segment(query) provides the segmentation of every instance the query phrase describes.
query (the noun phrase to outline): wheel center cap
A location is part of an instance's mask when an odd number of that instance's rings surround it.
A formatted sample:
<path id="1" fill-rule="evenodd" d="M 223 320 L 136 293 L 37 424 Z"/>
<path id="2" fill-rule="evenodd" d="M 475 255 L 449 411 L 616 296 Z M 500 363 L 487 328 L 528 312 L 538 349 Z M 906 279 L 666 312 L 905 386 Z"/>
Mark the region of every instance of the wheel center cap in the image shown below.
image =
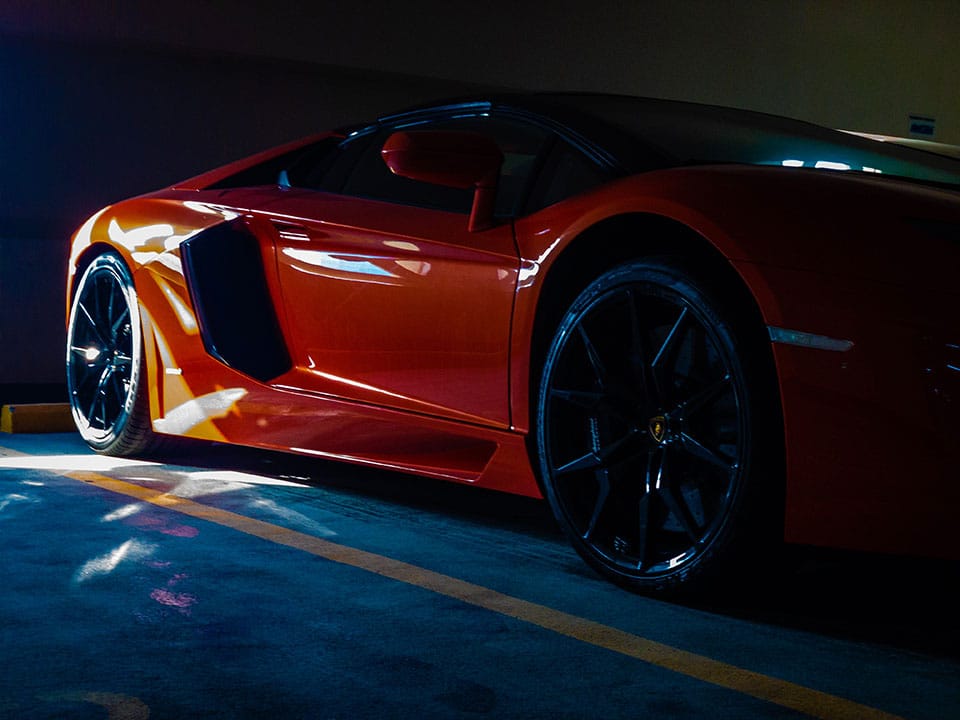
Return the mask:
<path id="1" fill-rule="evenodd" d="M 663 444 L 666 438 L 667 432 L 667 421 L 664 415 L 658 415 L 651 418 L 648 423 L 648 431 L 653 440 L 658 444 Z"/>

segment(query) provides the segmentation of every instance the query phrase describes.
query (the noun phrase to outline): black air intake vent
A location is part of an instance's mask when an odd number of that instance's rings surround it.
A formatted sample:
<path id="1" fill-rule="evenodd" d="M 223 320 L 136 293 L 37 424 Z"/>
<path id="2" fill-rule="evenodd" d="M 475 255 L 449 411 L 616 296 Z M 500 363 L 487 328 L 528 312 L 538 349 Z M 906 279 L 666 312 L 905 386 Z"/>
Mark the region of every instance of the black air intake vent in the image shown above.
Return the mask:
<path id="1" fill-rule="evenodd" d="M 211 355 L 232 368 L 263 382 L 283 374 L 293 366 L 284 342 L 266 283 L 259 242 L 242 221 L 238 219 L 209 228 L 186 241 L 180 247 L 187 282 L 198 318 L 205 348 Z"/>

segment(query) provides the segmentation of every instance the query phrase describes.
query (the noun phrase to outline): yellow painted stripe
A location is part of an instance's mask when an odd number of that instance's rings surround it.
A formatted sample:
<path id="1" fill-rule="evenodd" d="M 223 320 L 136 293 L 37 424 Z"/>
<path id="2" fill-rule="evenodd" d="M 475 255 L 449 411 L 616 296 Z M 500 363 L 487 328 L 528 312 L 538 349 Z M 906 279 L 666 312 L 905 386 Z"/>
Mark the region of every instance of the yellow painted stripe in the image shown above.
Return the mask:
<path id="1" fill-rule="evenodd" d="M 833 695 L 755 672 L 641 637 L 616 628 L 504 594 L 488 588 L 380 555 L 334 543 L 320 538 L 96 473 L 76 471 L 61 473 L 67 477 L 269 541 L 415 586 L 603 648 L 693 678 L 824 720 L 903 720 L 898 716 Z M 0 448 L 0 454 L 22 455 Z"/>
<path id="2" fill-rule="evenodd" d="M 897 720 L 897 716 L 839 697 L 741 668 L 637 636 L 622 630 L 498 592 L 491 589 L 383 556 L 338 544 L 310 535 L 91 472 L 69 472 L 66 476 L 117 493 L 201 519 L 279 544 L 428 590 L 509 617 L 688 676 L 825 720 Z"/>

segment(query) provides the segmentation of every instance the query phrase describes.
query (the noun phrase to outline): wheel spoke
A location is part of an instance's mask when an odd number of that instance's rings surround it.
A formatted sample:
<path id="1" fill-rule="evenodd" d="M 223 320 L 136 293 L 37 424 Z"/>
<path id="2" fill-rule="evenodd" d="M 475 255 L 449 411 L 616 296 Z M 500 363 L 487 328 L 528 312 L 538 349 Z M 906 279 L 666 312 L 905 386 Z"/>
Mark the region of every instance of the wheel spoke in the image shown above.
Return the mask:
<path id="1" fill-rule="evenodd" d="M 736 463 L 729 459 L 708 448 L 694 438 L 687 432 L 680 433 L 681 447 L 692 455 L 713 465 L 727 472 L 731 471 L 736 467 Z"/>
<path id="2" fill-rule="evenodd" d="M 589 410 L 596 410 L 600 408 L 607 396 L 605 393 L 586 391 L 551 389 L 550 391 L 551 397 L 565 401 L 573 405 Z"/>
<path id="3" fill-rule="evenodd" d="M 92 286 L 91 293 L 93 301 L 93 316 L 99 319 L 102 317 L 100 295 L 99 287 L 101 283 L 100 276 L 96 274 L 92 276 Z"/>
<path id="4" fill-rule="evenodd" d="M 96 389 L 95 389 L 91 397 L 92 397 L 91 402 L 89 408 L 86 413 L 87 421 L 92 424 L 95 418 L 95 411 L 97 403 L 99 399 L 99 394 Z M 102 380 L 102 373 L 101 378 Z M 98 387 L 99 389 L 99 382 Z"/>
<path id="5" fill-rule="evenodd" d="M 95 321 L 82 301 L 78 301 L 78 307 L 81 312 L 89 324 L 101 346 L 106 346 L 107 344 L 102 335 Z"/>
<path id="6" fill-rule="evenodd" d="M 74 301 L 68 332 L 67 371 L 68 395 L 82 437 L 95 449 L 106 452 L 125 451 L 129 448 L 119 444 L 128 428 L 128 419 L 136 410 L 129 406 L 137 393 L 136 370 L 141 360 L 142 347 L 135 291 L 132 278 L 122 259 L 111 253 L 95 257 L 81 277 Z"/>
<path id="7" fill-rule="evenodd" d="M 701 410 L 725 388 L 729 386 L 731 379 L 730 373 L 726 373 L 721 379 L 699 391 L 685 401 L 680 403 L 671 413 L 671 415 L 681 418 L 687 419 L 694 415 Z"/>
<path id="8" fill-rule="evenodd" d="M 86 347 L 71 346 L 70 351 L 83 359 L 79 362 L 75 362 L 71 361 L 70 366 L 74 377 L 78 379 L 79 384 L 81 384 L 92 375 L 101 371 L 105 362 L 104 355 L 100 353 L 94 360 L 87 360 L 87 354 L 90 348 Z"/>
<path id="9" fill-rule="evenodd" d="M 92 377 L 96 377 L 104 369 L 96 364 L 91 364 L 83 363 L 80 367 L 82 371 L 77 383 L 76 389 L 81 389 Z"/>
<path id="10" fill-rule="evenodd" d="M 538 445 L 544 465 L 544 482 L 558 518 L 583 554 L 596 560 L 614 577 L 651 588 L 678 586 L 695 575 L 697 559 L 715 542 L 726 542 L 721 530 L 736 502 L 749 427 L 742 396 L 744 378 L 738 368 L 735 339 L 725 324 L 715 324 L 712 300 L 676 268 L 638 263 L 636 268 L 625 266 L 603 276 L 570 308 L 550 348 L 539 409 L 543 432 Z"/>
<path id="11" fill-rule="evenodd" d="M 93 398 L 91 404 L 90 409 L 87 415 L 88 421 L 92 424 L 95 419 L 95 412 L 98 401 L 101 405 L 101 408 L 104 412 L 104 424 L 106 424 L 106 409 L 103 401 L 104 395 L 103 391 L 107 382 L 112 374 L 112 369 L 110 365 L 106 365 L 102 371 L 96 388 L 93 394 Z"/>
<path id="12" fill-rule="evenodd" d="M 582 341 L 587 354 L 588 359 L 593 370 L 595 378 L 602 391 L 608 389 L 609 383 L 609 376 L 605 367 L 594 344 L 590 338 L 581 322 L 577 326 L 578 333 Z"/>
<path id="13" fill-rule="evenodd" d="M 620 439 L 597 450 L 593 450 L 555 469 L 556 474 L 563 474 L 576 471 L 598 468 L 611 468 L 642 453 L 642 448 L 636 447 L 644 441 L 646 433 L 635 429 Z"/>
<path id="14" fill-rule="evenodd" d="M 661 450 L 650 453 L 648 460 L 645 477 L 645 490 L 648 495 L 657 490 L 660 486 L 663 474 L 664 454 Z"/>
<path id="15" fill-rule="evenodd" d="M 637 547 L 638 569 L 642 569 L 647 561 L 651 538 L 650 517 L 650 504 L 653 494 L 660 486 L 663 474 L 664 454 L 661 450 L 649 453 L 645 476 L 645 490 L 640 499 L 638 510 L 638 532 Z"/>
<path id="16" fill-rule="evenodd" d="M 606 468 L 599 468 L 596 473 L 596 477 L 598 484 L 598 494 L 594 506 L 593 511 L 586 530 L 582 535 L 584 540 L 589 540 L 592 535 L 598 520 L 605 506 L 610 493 L 610 485 L 609 470 Z"/>
<path id="17" fill-rule="evenodd" d="M 646 396 L 652 404 L 659 405 L 661 401 L 661 389 L 653 369 L 653 363 L 647 363 L 649 352 L 648 344 L 645 340 L 641 319 L 638 311 L 636 299 L 632 290 L 627 290 L 629 313 L 629 319 L 631 338 L 631 359 L 635 376 L 640 387 L 641 396 Z"/>
<path id="18" fill-rule="evenodd" d="M 130 313 L 128 307 L 124 306 L 122 311 L 116 320 L 112 323 L 111 328 L 112 337 L 116 340 L 118 333 L 121 323 L 128 318 Z"/>
<path id="19" fill-rule="evenodd" d="M 643 430 L 632 430 L 624 437 L 600 449 L 599 454 L 602 466 L 612 468 L 640 455 L 648 450 L 642 446 L 646 445 L 647 432 Z"/>
<path id="20" fill-rule="evenodd" d="M 114 372 L 112 375 L 113 387 L 118 403 L 122 409 L 125 403 L 126 397 L 126 392 L 123 380 L 118 373 Z"/>
<path id="21" fill-rule="evenodd" d="M 680 330 L 686 319 L 688 312 L 687 307 L 683 307 L 679 315 L 650 365 L 651 369 L 657 369 L 660 363 L 669 353 L 680 334 Z"/>
<path id="22" fill-rule="evenodd" d="M 109 380 L 114 374 L 114 368 L 108 364 L 104 369 L 100 377 L 96 391 L 98 394 L 105 395 L 104 391 Z"/>
<path id="23" fill-rule="evenodd" d="M 89 409 L 87 413 L 87 421 L 90 426 L 94 425 L 96 418 L 96 409 L 97 405 L 100 400 L 99 394 L 93 393 L 92 400 Z"/>
<path id="24" fill-rule="evenodd" d="M 649 493 L 645 493 L 639 500 L 638 515 L 638 536 L 636 548 L 637 558 L 637 570 L 641 569 L 647 564 L 650 529 L 649 526 L 649 506 L 651 497 Z"/>
<path id="25" fill-rule="evenodd" d="M 598 455 L 592 451 L 584 455 L 559 467 L 554 471 L 558 474 L 563 474 L 583 470 L 596 468 L 601 465 L 601 461 Z"/>
<path id="26" fill-rule="evenodd" d="M 696 544 L 702 537 L 702 530 L 696 521 L 686 503 L 682 498 L 682 495 L 678 496 L 674 489 L 668 485 L 662 488 L 660 493 L 668 509 L 677 519 L 690 539 Z"/>
<path id="27" fill-rule="evenodd" d="M 610 393 L 574 390 L 554 389 L 550 391 L 551 397 L 564 401 L 574 406 L 582 408 L 587 411 L 593 417 L 605 415 L 629 422 L 631 418 L 628 403 L 621 398 Z"/>
<path id="28" fill-rule="evenodd" d="M 113 322 L 114 304 L 114 300 L 116 293 L 116 288 L 111 285 L 109 296 L 108 306 L 106 316 L 107 324 L 111 327 L 112 337 L 114 340 L 116 336 L 115 331 L 115 327 Z"/>

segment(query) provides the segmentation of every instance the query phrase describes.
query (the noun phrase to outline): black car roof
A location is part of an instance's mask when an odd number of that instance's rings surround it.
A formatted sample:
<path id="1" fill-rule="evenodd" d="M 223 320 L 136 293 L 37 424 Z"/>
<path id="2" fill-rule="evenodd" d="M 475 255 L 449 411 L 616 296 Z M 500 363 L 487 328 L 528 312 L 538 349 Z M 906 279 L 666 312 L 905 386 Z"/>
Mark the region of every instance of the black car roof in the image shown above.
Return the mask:
<path id="1" fill-rule="evenodd" d="M 960 185 L 960 160 L 858 136 L 807 122 L 756 111 L 674 100 L 585 92 L 553 92 L 549 93 L 501 93 L 449 100 L 382 116 L 378 122 L 391 125 L 442 115 L 495 113 L 519 115 L 554 129 L 610 166 L 626 174 L 665 167 L 705 164 L 735 163 L 868 172 L 954 186 Z"/>

